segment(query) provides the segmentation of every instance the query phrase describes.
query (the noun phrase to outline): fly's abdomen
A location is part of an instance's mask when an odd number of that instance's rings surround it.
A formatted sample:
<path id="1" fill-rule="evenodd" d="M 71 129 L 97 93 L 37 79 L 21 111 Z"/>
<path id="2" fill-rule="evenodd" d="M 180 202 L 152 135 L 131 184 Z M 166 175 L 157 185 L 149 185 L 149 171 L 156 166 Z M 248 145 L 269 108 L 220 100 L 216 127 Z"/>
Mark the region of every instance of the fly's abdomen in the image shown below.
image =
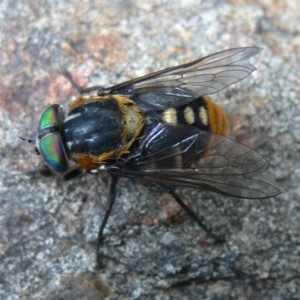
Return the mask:
<path id="1" fill-rule="evenodd" d="M 191 167 L 192 161 L 199 160 L 204 157 L 210 155 L 210 149 L 214 134 L 224 136 L 228 134 L 229 123 L 226 114 L 217 104 L 212 101 L 208 97 L 204 96 L 196 99 L 189 104 L 179 107 L 166 109 L 147 116 L 150 120 L 150 125 L 147 126 L 145 132 L 150 131 L 149 136 L 158 134 L 157 129 L 161 138 L 146 149 L 152 153 L 145 153 L 149 157 L 153 157 L 152 167 L 156 167 L 159 169 L 167 169 L 171 166 L 177 169 Z M 153 153 L 158 153 L 166 158 L 157 161 Z M 186 153 L 193 153 L 190 158 Z M 168 149 L 168 153 L 164 153 L 164 149 Z M 157 121 L 161 124 L 156 127 Z M 170 144 L 174 144 L 172 148 L 169 147 Z"/>
<path id="2" fill-rule="evenodd" d="M 160 115 L 161 120 L 166 123 L 173 125 L 182 124 L 188 124 L 197 128 L 217 134 L 222 135 L 227 135 L 229 126 L 229 122 L 225 113 L 218 105 L 205 96 L 195 99 L 194 101 L 187 105 L 175 108 L 170 108 L 163 111 Z"/>

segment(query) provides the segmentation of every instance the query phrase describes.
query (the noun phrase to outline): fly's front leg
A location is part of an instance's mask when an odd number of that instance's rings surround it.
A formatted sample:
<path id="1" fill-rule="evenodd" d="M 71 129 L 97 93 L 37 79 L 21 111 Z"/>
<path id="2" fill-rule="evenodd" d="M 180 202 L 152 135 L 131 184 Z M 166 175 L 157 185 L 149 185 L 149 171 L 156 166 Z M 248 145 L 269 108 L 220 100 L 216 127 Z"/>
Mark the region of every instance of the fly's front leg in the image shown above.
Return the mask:
<path id="1" fill-rule="evenodd" d="M 96 256 L 96 262 L 97 268 L 101 268 L 102 266 L 102 250 L 100 253 L 100 249 L 103 245 L 103 232 L 104 230 L 114 204 L 116 196 L 116 186 L 118 181 L 118 177 L 112 175 L 111 179 L 110 188 L 108 196 L 108 207 L 106 211 L 102 222 L 99 228 L 97 241 Z"/>
<path id="2" fill-rule="evenodd" d="M 206 225 L 202 222 L 197 214 L 189 207 L 185 204 L 181 198 L 177 195 L 173 189 L 163 184 L 157 184 L 160 186 L 170 194 L 171 194 L 176 201 L 188 214 L 206 233 L 206 234 L 212 238 L 218 243 L 224 243 L 225 241 L 225 239 L 214 234 L 210 231 Z"/>
<path id="3" fill-rule="evenodd" d="M 100 95 L 102 91 L 105 90 L 104 87 L 100 86 L 94 86 L 90 88 L 83 88 L 78 85 L 73 79 L 70 73 L 66 70 L 65 71 L 64 69 L 63 74 L 69 81 L 73 87 L 74 88 L 80 93 L 78 94 L 84 94 L 94 92 L 100 93 Z"/>

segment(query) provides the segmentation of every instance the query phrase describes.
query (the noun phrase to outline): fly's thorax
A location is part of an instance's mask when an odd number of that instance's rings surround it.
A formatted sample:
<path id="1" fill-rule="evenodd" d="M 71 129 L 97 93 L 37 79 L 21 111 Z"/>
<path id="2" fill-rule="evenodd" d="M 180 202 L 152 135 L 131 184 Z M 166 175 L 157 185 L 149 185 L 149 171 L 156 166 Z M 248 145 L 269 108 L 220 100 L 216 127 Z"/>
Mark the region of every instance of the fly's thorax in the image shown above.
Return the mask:
<path id="1" fill-rule="evenodd" d="M 227 135 L 229 128 L 229 123 L 226 115 L 222 108 L 205 96 L 196 99 L 189 104 L 184 106 L 173 108 L 169 108 L 159 113 L 159 117 L 162 121 L 171 125 L 184 124 L 188 124 L 197 128 L 217 134 L 222 135 Z"/>
<path id="2" fill-rule="evenodd" d="M 119 109 L 122 115 L 123 122 L 122 135 L 122 140 L 124 144 L 130 144 L 129 146 L 139 137 L 144 126 L 144 117 L 141 111 L 138 107 L 136 107 L 133 101 L 125 97 L 121 96 L 113 96 L 113 97 L 118 103 Z"/>
<path id="3" fill-rule="evenodd" d="M 125 97 L 115 95 L 101 96 L 94 95 L 86 97 L 80 97 L 70 106 L 70 110 L 63 124 L 62 133 L 65 144 L 70 157 L 83 169 L 91 169 L 98 165 L 120 157 L 128 152 L 132 144 L 139 136 L 143 128 L 144 123 L 142 114 L 139 109 L 135 106 L 133 101 Z"/>

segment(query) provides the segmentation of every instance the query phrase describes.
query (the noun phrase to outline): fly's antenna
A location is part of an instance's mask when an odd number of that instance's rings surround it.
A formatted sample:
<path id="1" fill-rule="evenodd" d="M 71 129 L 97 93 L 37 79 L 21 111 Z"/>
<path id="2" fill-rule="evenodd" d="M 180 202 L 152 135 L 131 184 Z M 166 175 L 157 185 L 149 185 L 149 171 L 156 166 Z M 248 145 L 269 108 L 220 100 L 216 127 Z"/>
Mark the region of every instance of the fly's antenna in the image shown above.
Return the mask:
<path id="1" fill-rule="evenodd" d="M 34 144 L 35 143 L 35 139 L 28 139 L 21 137 L 19 137 L 20 139 L 29 143 L 30 144 Z"/>
<path id="2" fill-rule="evenodd" d="M 36 145 L 34 144 L 36 144 L 36 140 L 34 139 L 27 139 L 19 136 L 20 139 L 30 144 L 34 145 L 34 150 L 38 156 L 39 154 L 40 156 L 40 153 Z"/>

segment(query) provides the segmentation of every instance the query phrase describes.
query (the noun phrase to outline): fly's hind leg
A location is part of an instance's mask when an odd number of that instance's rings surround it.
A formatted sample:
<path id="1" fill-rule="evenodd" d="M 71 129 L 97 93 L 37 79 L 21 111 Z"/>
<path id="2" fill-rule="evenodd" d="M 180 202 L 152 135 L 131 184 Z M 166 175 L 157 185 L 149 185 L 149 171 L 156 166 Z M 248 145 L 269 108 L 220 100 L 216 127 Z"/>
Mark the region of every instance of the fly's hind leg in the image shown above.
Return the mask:
<path id="1" fill-rule="evenodd" d="M 208 236 L 215 240 L 216 243 L 224 243 L 225 241 L 225 239 L 216 235 L 213 233 L 211 231 L 203 222 L 199 217 L 190 207 L 186 205 L 182 199 L 177 195 L 173 189 L 163 184 L 160 184 L 158 185 L 168 192 L 170 195 L 174 196 L 173 197 L 176 201 L 189 216 L 205 231 Z"/>

